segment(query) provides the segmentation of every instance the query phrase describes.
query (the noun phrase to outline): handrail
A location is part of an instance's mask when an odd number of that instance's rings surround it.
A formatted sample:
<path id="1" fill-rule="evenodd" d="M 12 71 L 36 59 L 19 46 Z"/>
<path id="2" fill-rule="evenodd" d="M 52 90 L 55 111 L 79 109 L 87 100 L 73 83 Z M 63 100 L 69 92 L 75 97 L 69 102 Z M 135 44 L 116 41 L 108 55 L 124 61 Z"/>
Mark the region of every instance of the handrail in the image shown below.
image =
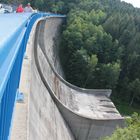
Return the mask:
<path id="1" fill-rule="evenodd" d="M 5 28 L 7 35 L 5 38 L 0 34 L 0 84 L 0 140 L 8 140 L 9 136 L 11 123 L 13 112 L 15 102 L 16 94 L 17 91 L 19 87 L 20 76 L 22 64 L 23 59 L 26 48 L 26 46 L 29 36 L 31 30 L 33 25 L 38 18 L 48 15 L 45 13 L 36 13 L 32 14 L 5 14 L 5 18 L 2 14 L 3 17 L 0 16 L 4 21 L 5 19 L 10 22 L 10 18 L 14 17 L 16 19 L 15 21 L 15 25 L 11 24 L 11 28 L 14 28 L 9 30 Z M 7 25 L 8 23 L 7 22 L 5 26 Z M 8 30 L 9 31 L 11 32 L 9 34 Z M 13 23 L 14 24 L 14 21 L 12 21 Z M 2 24 L 1 22 L 0 27 Z"/>

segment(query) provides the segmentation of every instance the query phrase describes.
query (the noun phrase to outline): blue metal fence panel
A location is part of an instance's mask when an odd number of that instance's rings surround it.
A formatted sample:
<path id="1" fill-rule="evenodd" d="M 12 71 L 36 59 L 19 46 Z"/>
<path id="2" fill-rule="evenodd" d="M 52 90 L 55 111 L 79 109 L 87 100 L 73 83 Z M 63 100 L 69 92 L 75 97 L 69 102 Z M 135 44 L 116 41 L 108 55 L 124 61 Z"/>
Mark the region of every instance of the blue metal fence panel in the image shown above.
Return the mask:
<path id="1" fill-rule="evenodd" d="M 17 90 L 19 86 L 20 76 L 23 58 L 26 47 L 27 41 L 28 40 L 31 29 L 34 23 L 38 18 L 42 16 L 42 14 L 8 14 L 0 15 L 0 43 L 0 140 L 8 140 L 10 129 L 11 122 L 14 106 L 16 95 Z"/>

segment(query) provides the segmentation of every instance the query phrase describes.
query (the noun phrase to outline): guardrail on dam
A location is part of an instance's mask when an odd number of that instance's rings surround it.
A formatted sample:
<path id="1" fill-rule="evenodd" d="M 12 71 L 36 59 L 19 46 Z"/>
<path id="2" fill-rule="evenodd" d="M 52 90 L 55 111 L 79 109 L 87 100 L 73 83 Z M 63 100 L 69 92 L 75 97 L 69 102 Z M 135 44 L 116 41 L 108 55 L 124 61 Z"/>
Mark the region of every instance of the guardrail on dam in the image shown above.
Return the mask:
<path id="1" fill-rule="evenodd" d="M 109 98 L 112 90 L 94 90 L 82 89 L 72 85 L 63 79 L 63 72 L 61 68 L 57 51 L 59 42 L 57 41 L 60 36 L 59 32 L 63 21 L 64 16 L 52 14 L 45 13 L 27 14 L 13 14 L 0 14 L 0 30 L 1 28 L 0 37 L 0 140 L 6 140 L 10 139 L 10 131 L 16 95 L 18 91 L 22 64 L 23 59 L 26 48 L 27 41 L 31 30 L 34 23 L 37 19 L 41 18 L 38 22 L 36 27 L 36 31 L 33 38 L 32 55 L 31 90 L 29 102 L 29 140 L 94 140 L 98 139 L 103 136 L 110 135 L 117 126 L 123 126 L 124 120 L 116 109 L 114 105 Z"/>
<path id="2" fill-rule="evenodd" d="M 13 112 L 16 95 L 19 85 L 20 76 L 22 63 L 23 58 L 26 47 L 27 40 L 29 36 L 30 31 L 34 23 L 38 18 L 43 16 L 43 14 L 0 14 L 0 140 L 5 140 L 9 139 L 10 129 Z"/>
<path id="3" fill-rule="evenodd" d="M 10 139 L 10 132 L 11 124 L 13 113 L 16 96 L 16 95 L 18 91 L 21 70 L 23 57 L 26 49 L 26 46 L 29 35 L 33 25 L 36 20 L 42 17 L 47 16 L 56 16 L 55 14 L 41 13 L 23 13 L 19 14 L 15 13 L 10 13 L 12 14 L 0 14 L 0 140 L 5 140 Z"/>
<path id="4" fill-rule="evenodd" d="M 59 34 L 60 26 L 62 23 L 62 18 L 55 17 L 51 17 L 44 20 L 40 21 L 37 27 L 35 37 L 32 64 L 32 76 L 31 85 L 32 85 L 30 97 L 30 116 L 29 120 L 31 125 L 30 126 L 30 139 L 33 140 L 35 133 L 37 136 L 36 140 L 39 139 L 45 140 L 48 135 L 51 139 L 62 140 L 66 140 L 71 138 L 71 132 L 67 137 L 58 138 L 58 134 L 57 130 L 61 129 L 64 133 L 63 127 L 69 127 L 73 135 L 75 140 L 95 140 L 99 139 L 104 136 L 110 135 L 114 130 L 118 126 L 122 127 L 124 124 L 124 119 L 119 113 L 116 109 L 114 105 L 109 98 L 112 90 L 94 90 L 82 89 L 70 84 L 62 78 L 59 74 L 61 74 L 61 67 L 57 65 L 59 65 L 59 60 L 56 54 L 56 49 L 57 39 L 60 35 Z M 57 118 L 57 114 L 56 105 L 64 118 L 63 123 L 61 117 Z M 68 126 L 64 126 L 58 129 L 59 123 L 61 121 L 61 125 L 67 123 Z M 44 136 L 45 137 L 40 138 L 40 134 Z M 54 126 L 56 130 L 54 132 Z"/>

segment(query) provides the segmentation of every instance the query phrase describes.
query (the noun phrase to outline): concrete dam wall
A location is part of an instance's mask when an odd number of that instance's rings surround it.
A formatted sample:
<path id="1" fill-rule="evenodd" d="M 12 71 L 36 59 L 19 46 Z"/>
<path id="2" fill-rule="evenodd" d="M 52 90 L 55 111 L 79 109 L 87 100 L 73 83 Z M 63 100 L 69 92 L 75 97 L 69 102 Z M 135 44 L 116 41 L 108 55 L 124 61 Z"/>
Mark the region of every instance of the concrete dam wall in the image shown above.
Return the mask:
<path id="1" fill-rule="evenodd" d="M 32 58 L 32 63 L 31 70 L 32 68 L 31 79 L 31 93 L 29 99 L 29 140 L 74 140 L 74 138 L 70 130 L 62 116 L 53 100 L 52 99 L 47 88 L 44 85 L 41 79 L 34 60 L 35 60 L 34 52 L 33 51 Z M 43 22 L 45 21 L 40 21 L 37 26 L 36 31 L 36 35 L 38 34 L 38 31 L 43 39 L 43 35 L 41 35 L 44 29 L 44 24 Z M 38 41 L 38 37 L 39 36 L 35 36 L 35 42 Z"/>
<path id="2" fill-rule="evenodd" d="M 32 140 L 93 140 L 97 140 L 105 136 L 110 135 L 114 131 L 117 126 L 123 127 L 124 123 L 124 119 L 119 113 L 116 109 L 114 105 L 109 98 L 111 90 L 104 89 L 100 90 L 96 89 L 92 90 L 79 88 L 69 83 L 63 79 L 63 73 L 62 69 L 60 65 L 57 48 L 59 43 L 57 40 L 59 40 L 59 32 L 64 18 L 52 17 L 40 21 L 37 26 L 34 40 L 34 44 L 32 54 L 33 55 L 32 62 L 31 91 L 29 103 L 29 139 Z"/>

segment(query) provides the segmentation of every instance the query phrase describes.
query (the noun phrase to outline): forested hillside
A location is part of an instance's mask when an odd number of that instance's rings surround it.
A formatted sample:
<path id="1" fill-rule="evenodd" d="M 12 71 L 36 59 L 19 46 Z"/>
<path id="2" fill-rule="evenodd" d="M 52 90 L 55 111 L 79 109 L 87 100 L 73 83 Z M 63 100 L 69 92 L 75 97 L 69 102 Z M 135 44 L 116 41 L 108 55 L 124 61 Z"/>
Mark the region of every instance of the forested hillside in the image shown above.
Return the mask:
<path id="1" fill-rule="evenodd" d="M 62 41 L 60 47 L 60 54 L 66 78 L 69 82 L 74 84 L 80 87 L 89 88 L 111 88 L 113 91 L 112 97 L 115 102 L 120 101 L 125 103 L 130 106 L 140 106 L 140 9 L 135 8 L 131 5 L 126 3 L 119 0 L 58 0 L 60 1 L 52 0 L 36 0 L 28 1 L 26 0 L 20 1 L 24 3 L 31 2 L 33 6 L 40 9 L 40 10 L 53 12 L 67 14 L 67 21 L 64 27 L 62 35 Z M 11 2 L 10 0 L 5 1 L 7 2 Z"/>
<path id="2" fill-rule="evenodd" d="M 135 9 L 132 5 L 124 3 L 119 0 L 77 0 L 75 5 L 73 1 L 65 2 L 62 12 L 68 12 L 67 23 L 65 28 L 63 32 L 63 37 L 61 47 L 61 58 L 63 66 L 65 70 L 66 77 L 68 81 L 78 86 L 88 88 L 109 88 L 113 89 L 112 97 L 120 100 L 127 103 L 131 106 L 135 106 L 136 104 L 140 104 L 140 9 Z"/>

